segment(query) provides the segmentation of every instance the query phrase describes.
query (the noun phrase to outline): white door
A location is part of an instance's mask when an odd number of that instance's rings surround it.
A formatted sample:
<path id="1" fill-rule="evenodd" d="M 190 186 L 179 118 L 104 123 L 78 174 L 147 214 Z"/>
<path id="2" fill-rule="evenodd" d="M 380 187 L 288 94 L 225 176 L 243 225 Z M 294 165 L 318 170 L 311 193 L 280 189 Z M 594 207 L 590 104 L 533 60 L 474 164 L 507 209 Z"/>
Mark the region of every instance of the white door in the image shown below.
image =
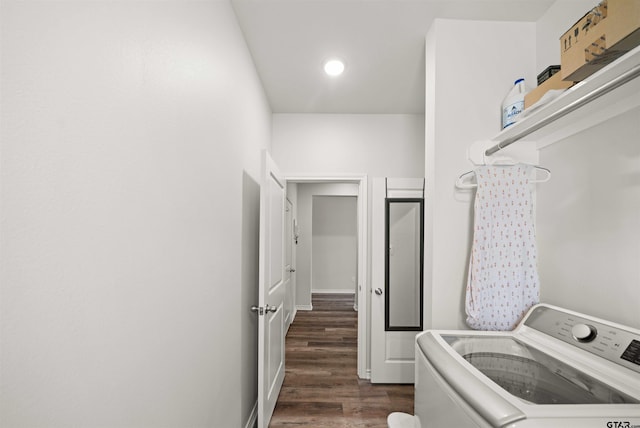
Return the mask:
<path id="1" fill-rule="evenodd" d="M 284 301 L 286 292 L 285 287 L 284 252 L 284 236 L 286 188 L 285 181 L 267 152 L 263 154 L 263 166 L 260 196 L 260 238 L 259 261 L 259 306 L 253 308 L 259 315 L 258 352 L 258 428 L 267 428 L 272 416 L 285 375 L 285 314 Z"/>
<path id="2" fill-rule="evenodd" d="M 284 271 L 285 293 L 285 326 L 287 331 L 293 321 L 294 311 L 293 312 L 294 304 L 294 292 L 293 288 L 292 273 L 296 271 L 293 267 L 293 205 L 289 199 L 286 199 L 285 242 L 285 266 Z"/>
<path id="3" fill-rule="evenodd" d="M 386 208 L 386 198 L 423 198 L 423 179 L 390 179 L 378 178 L 373 180 L 372 203 L 372 219 L 371 223 L 372 231 L 371 324 L 371 383 L 414 383 L 415 337 L 418 331 L 386 331 L 386 307 L 385 302 L 387 290 L 385 286 L 386 278 Z M 416 305 L 420 300 L 418 296 L 414 295 L 408 298 L 402 314 L 416 312 Z"/>

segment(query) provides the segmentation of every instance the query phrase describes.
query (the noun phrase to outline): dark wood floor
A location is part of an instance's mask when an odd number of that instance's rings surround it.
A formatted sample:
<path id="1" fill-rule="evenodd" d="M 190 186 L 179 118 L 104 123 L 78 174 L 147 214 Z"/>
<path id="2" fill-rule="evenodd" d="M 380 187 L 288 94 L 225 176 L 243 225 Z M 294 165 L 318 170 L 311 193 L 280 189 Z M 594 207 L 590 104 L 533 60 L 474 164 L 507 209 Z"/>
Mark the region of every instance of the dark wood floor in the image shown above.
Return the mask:
<path id="1" fill-rule="evenodd" d="M 270 428 L 306 426 L 318 428 L 329 427 L 387 427 L 386 416 L 393 411 L 413 412 L 414 385 L 373 385 L 368 381 L 357 378 L 357 313 L 353 308 L 353 295 L 327 294 L 313 294 L 313 311 L 298 311 L 286 339 L 286 373 L 284 383 L 270 424 Z"/>

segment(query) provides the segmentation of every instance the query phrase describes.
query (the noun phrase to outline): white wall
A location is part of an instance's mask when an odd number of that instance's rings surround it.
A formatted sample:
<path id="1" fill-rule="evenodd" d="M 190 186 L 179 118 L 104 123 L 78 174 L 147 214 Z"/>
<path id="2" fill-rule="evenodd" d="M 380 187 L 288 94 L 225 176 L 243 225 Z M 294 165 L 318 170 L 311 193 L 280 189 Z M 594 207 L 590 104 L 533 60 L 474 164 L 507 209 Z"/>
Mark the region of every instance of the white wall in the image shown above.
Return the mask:
<path id="1" fill-rule="evenodd" d="M 379 176 L 422 177 L 424 170 L 424 117 L 420 115 L 374 115 L 294 114 L 273 114 L 273 157 L 285 175 L 315 175 L 366 174 L 371 177 Z"/>
<path id="2" fill-rule="evenodd" d="M 516 78 L 523 77 L 530 82 L 535 82 L 535 23 L 487 22 L 452 20 L 436 20 L 426 37 L 426 157 L 425 166 L 426 188 L 425 215 L 425 328 L 467 328 L 464 319 L 464 292 L 466 283 L 472 220 L 472 193 L 456 191 L 454 184 L 457 177 L 473 167 L 466 159 L 466 149 L 475 141 L 492 137 L 500 130 L 500 104 Z"/>
<path id="3" fill-rule="evenodd" d="M 356 294 L 357 259 L 357 196 L 313 196 L 312 207 L 312 293 L 347 293 Z"/>
<path id="4" fill-rule="evenodd" d="M 312 310 L 312 301 L 311 297 L 313 280 L 312 258 L 314 242 L 313 231 L 313 199 L 317 196 L 327 197 L 331 196 L 338 197 L 358 197 L 358 185 L 353 183 L 297 183 L 297 216 L 300 234 L 296 251 L 296 305 L 299 309 Z"/>
<path id="5" fill-rule="evenodd" d="M 543 301 L 635 327 L 640 328 L 640 217 L 640 146 L 637 139 L 640 134 L 640 109 L 635 109 L 603 125 L 586 130 L 562 142 L 543 148 L 540 155 L 541 164 L 552 170 L 552 180 L 538 190 L 538 219 L 539 267 L 541 282 L 541 296 Z"/>
<path id="6" fill-rule="evenodd" d="M 640 281 L 640 189 L 640 149 L 636 143 L 640 130 L 640 112 L 636 109 L 605 124 L 584 131 L 561 142 L 540 150 L 540 164 L 552 170 L 552 180 L 538 189 L 538 205 L 537 226 L 541 296 L 543 301 L 640 328 L 640 292 L 638 288 Z M 593 0 L 558 0 L 537 23 L 538 41 L 537 45 L 539 70 L 551 63 L 560 63 L 560 49 L 556 42 L 562 33 L 599 1 Z"/>
<path id="7" fill-rule="evenodd" d="M 256 319 L 248 310 L 256 298 L 260 149 L 269 147 L 271 114 L 230 5 L 226 2 L 3 2 L 1 28 L 2 76 L 1 216 L 1 285 L 2 384 L 0 393 L 2 425 L 9 427 L 165 427 L 244 426 L 256 400 Z"/>

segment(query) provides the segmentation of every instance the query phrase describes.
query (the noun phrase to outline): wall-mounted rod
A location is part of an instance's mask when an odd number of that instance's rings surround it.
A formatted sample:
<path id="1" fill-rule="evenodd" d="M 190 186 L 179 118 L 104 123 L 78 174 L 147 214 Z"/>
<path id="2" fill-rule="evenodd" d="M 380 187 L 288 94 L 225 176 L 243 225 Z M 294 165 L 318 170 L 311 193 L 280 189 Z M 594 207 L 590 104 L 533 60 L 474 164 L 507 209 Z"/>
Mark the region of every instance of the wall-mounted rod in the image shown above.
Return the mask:
<path id="1" fill-rule="evenodd" d="M 508 138 L 485 151 L 485 155 L 489 156 L 532 133 L 546 126 L 573 111 L 609 92 L 640 76 L 640 65 L 637 65 L 624 73 L 601 86 L 586 94 L 526 129 L 514 136 Z"/>

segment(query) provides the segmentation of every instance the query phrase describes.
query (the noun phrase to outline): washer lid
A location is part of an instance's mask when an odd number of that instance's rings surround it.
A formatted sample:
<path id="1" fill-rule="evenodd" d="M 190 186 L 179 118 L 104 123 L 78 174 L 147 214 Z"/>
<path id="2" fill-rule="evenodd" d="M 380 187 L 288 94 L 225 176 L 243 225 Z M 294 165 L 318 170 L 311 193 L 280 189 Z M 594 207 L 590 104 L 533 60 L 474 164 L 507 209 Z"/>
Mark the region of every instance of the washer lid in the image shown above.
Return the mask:
<path id="1" fill-rule="evenodd" d="M 467 368 L 453 360 L 452 356 L 436 337 L 437 333 L 427 331 L 418 336 L 417 343 L 423 355 L 449 386 L 471 407 L 492 426 L 499 427 L 506 426 L 527 417 L 522 411 L 499 394 L 481 379 L 470 372 Z"/>
<path id="2" fill-rule="evenodd" d="M 509 393 L 532 404 L 622 404 L 629 403 L 638 404 L 640 401 L 609 386 L 604 383 L 533 347 L 507 336 L 466 336 L 445 335 L 441 336 L 453 349 L 478 370 Z"/>

